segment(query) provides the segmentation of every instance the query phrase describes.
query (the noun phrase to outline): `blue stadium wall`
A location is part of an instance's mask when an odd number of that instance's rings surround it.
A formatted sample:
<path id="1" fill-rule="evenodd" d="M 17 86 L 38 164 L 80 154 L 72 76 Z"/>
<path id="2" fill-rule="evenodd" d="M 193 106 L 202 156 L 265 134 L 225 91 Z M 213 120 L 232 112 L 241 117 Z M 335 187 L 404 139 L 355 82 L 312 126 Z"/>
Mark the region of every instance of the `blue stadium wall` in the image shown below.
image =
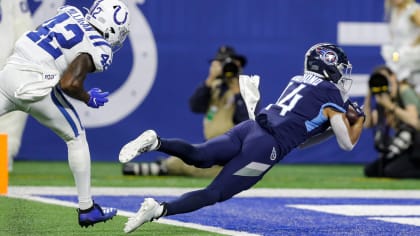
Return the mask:
<path id="1" fill-rule="evenodd" d="M 76 102 L 81 117 L 84 121 L 93 161 L 117 161 L 120 147 L 146 129 L 155 129 L 162 137 L 178 137 L 195 143 L 203 141 L 202 128 L 202 115 L 190 113 L 188 102 L 189 97 L 193 91 L 206 77 L 209 65 L 208 61 L 215 53 L 219 45 L 226 44 L 234 46 L 238 52 L 247 56 L 248 64 L 245 69 L 244 74 L 258 74 L 262 77 L 260 87 L 263 105 L 275 101 L 291 76 L 303 73 L 303 56 L 308 47 L 318 42 L 327 42 L 338 43 L 338 22 L 383 22 L 383 1 L 379 0 L 215 0 L 128 0 L 133 18 L 131 33 L 123 48 L 115 54 L 113 64 L 108 72 L 90 75 L 85 88 L 98 87 L 110 91 L 113 104 L 96 110 L 88 108 L 83 104 Z M 373 146 L 371 130 L 364 130 L 361 140 L 353 151 L 346 152 L 339 149 L 335 139 L 328 140 L 325 144 L 303 150 L 295 150 L 282 161 L 288 163 L 365 163 L 375 158 L 376 154 Z M 18 160 L 67 160 L 66 144 L 49 130 L 30 118 L 26 127 Z M 355 74 L 367 74 L 377 65 L 383 63 L 379 53 L 379 46 L 360 45 L 356 46 L 343 45 L 353 65 Z M 47 1 L 29 0 L 30 8 L 36 23 L 54 13 L 54 9 L 61 4 L 89 7 L 93 1 Z M 149 160 L 165 155 L 160 153 L 148 153 L 144 159 Z M 363 98 L 358 96 L 353 98 L 362 103 Z"/>

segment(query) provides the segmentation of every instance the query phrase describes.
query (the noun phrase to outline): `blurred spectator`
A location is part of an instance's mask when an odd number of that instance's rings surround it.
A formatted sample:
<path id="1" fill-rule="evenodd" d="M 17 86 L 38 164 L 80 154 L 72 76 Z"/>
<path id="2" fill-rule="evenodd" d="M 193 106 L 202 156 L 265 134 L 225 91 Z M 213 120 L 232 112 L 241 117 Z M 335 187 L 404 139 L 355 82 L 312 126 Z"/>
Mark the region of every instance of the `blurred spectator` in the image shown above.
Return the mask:
<path id="1" fill-rule="evenodd" d="M 420 100 L 413 88 L 405 80 L 398 81 L 395 73 L 387 66 L 380 66 L 374 70 L 369 79 L 369 90 L 365 99 L 364 108 L 366 115 L 365 127 L 374 129 L 374 139 L 375 147 L 379 153 L 378 159 L 366 166 L 364 171 L 367 177 L 415 178 L 420 178 Z M 377 103 L 374 109 L 371 103 Z"/>
<path id="2" fill-rule="evenodd" d="M 381 49 L 381 54 L 386 63 L 397 75 L 399 79 L 408 79 L 416 88 L 417 92 L 420 92 L 420 4 L 412 0 L 385 0 L 385 15 L 386 19 L 389 23 L 389 27 L 391 40 L 389 44 L 383 45 Z"/>
<path id="3" fill-rule="evenodd" d="M 2 46 L 2 50 L 0 50 L 0 67 L 2 68 L 6 63 L 7 58 L 11 55 L 16 40 L 25 32 L 32 29 L 32 20 L 27 1 L 25 0 L 14 0 L 10 1 L 0 1 L 0 32 L 5 32 L 0 39 L 0 45 Z M 20 111 L 14 111 L 0 117 L 0 133 L 8 133 L 8 169 L 10 173 L 13 169 L 13 160 L 20 148 L 23 131 L 27 120 L 27 114 Z"/>
<path id="4" fill-rule="evenodd" d="M 203 129 L 205 140 L 215 137 L 224 133 L 242 121 L 249 119 L 247 108 L 240 93 L 239 84 L 239 76 L 248 61 L 245 56 L 237 54 L 234 48 L 229 46 L 221 46 L 218 50 L 214 58 L 210 60 L 210 64 L 209 73 L 205 81 L 201 83 L 193 93 L 189 100 L 191 111 L 195 113 L 203 114 Z M 155 162 L 126 163 L 123 167 L 123 174 L 128 175 L 179 175 L 201 177 L 212 177 L 217 175 L 221 169 L 220 165 L 204 169 L 185 164 L 182 160 L 175 156 L 171 156 Z"/>

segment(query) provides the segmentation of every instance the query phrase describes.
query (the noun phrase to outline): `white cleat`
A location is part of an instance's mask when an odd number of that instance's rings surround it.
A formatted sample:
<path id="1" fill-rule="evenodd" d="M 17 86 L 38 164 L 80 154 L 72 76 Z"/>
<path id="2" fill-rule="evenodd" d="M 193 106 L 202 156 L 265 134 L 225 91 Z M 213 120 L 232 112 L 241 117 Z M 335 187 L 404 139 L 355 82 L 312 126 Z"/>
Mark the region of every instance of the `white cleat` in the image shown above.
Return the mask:
<path id="1" fill-rule="evenodd" d="M 128 218 L 128 220 L 125 224 L 124 231 L 125 233 L 129 233 L 132 232 L 145 223 L 153 221 L 153 220 L 158 218 L 162 215 L 163 207 L 157 202 L 152 198 L 146 198 L 138 211 L 133 217 Z"/>
<path id="2" fill-rule="evenodd" d="M 119 156 L 119 161 L 122 163 L 126 163 L 133 159 L 137 156 L 145 152 L 156 150 L 159 147 L 160 143 L 159 139 L 155 131 L 153 130 L 147 130 L 140 135 L 135 139 L 124 145 L 120 151 Z"/>

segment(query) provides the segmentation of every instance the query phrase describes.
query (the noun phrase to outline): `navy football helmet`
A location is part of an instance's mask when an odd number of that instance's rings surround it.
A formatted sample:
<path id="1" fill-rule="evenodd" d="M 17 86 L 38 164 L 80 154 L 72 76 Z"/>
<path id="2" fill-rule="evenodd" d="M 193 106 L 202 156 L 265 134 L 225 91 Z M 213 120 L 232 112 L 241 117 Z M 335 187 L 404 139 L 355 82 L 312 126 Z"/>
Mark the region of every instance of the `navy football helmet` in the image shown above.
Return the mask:
<path id="1" fill-rule="evenodd" d="M 346 92 L 350 89 L 352 81 L 350 77 L 351 73 L 352 66 L 343 50 L 336 45 L 329 43 L 320 43 L 313 46 L 306 52 L 305 57 L 304 72 L 313 74 L 326 80 L 335 83 L 338 87 Z"/>

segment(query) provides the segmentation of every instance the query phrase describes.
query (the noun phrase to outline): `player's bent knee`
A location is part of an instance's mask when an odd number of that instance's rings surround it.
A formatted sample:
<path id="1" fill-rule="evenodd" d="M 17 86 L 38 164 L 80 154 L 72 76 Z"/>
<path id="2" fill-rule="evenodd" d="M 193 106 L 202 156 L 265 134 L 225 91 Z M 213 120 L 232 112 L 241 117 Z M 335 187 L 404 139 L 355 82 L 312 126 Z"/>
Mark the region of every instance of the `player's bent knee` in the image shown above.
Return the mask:
<path id="1" fill-rule="evenodd" d="M 69 148 L 73 146 L 76 146 L 85 145 L 85 143 L 87 143 L 85 134 L 84 132 L 80 132 L 78 136 L 74 137 L 76 136 L 68 137 L 65 141 L 66 143 Z"/>

